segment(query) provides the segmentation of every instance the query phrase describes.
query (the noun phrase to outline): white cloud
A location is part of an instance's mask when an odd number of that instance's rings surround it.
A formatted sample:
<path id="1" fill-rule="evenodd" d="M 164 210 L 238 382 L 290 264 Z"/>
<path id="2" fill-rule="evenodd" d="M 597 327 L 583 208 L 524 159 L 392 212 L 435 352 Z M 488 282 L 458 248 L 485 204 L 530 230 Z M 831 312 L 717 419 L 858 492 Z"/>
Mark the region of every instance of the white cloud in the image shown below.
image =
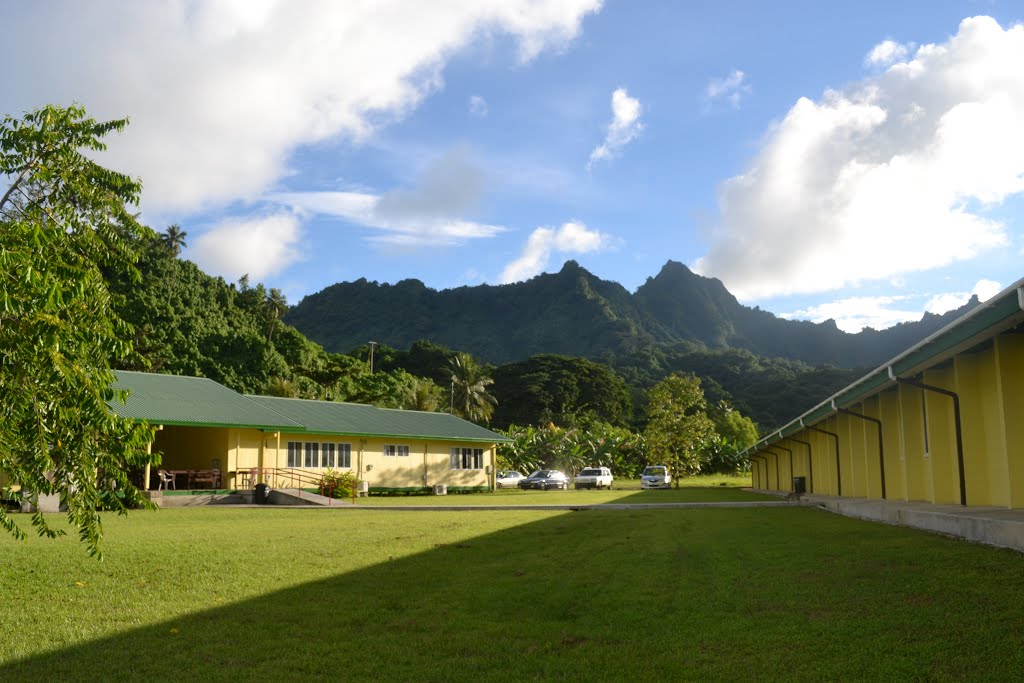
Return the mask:
<path id="1" fill-rule="evenodd" d="M 984 279 L 977 282 L 971 292 L 957 292 L 938 294 L 931 297 L 925 305 L 925 310 L 932 313 L 941 314 L 960 307 L 968 303 L 972 295 L 978 297 L 979 301 L 984 302 L 1002 290 L 1001 284 L 994 281 Z"/>
<path id="2" fill-rule="evenodd" d="M 980 301 L 984 302 L 1001 292 L 1003 288 L 1001 284 L 991 280 L 984 279 L 978 281 L 972 290 L 972 294 L 977 295 Z"/>
<path id="3" fill-rule="evenodd" d="M 865 326 L 876 329 L 885 329 L 901 322 L 921 319 L 923 312 L 898 308 L 894 308 L 893 304 L 904 301 L 907 297 L 897 296 L 880 296 L 878 297 L 851 297 L 813 306 L 790 313 L 785 313 L 780 316 L 789 319 L 805 319 L 818 323 L 833 319 L 839 329 L 851 333 L 860 332 Z"/>
<path id="4" fill-rule="evenodd" d="M 289 213 L 277 213 L 267 216 L 245 219 L 230 219 L 222 222 L 192 240 L 186 255 L 206 272 L 224 277 L 227 281 L 235 281 L 246 273 L 255 282 L 282 271 L 302 258 L 299 244 L 302 237 L 301 223 L 296 215 Z"/>
<path id="5" fill-rule="evenodd" d="M 469 98 L 469 112 L 472 117 L 479 118 L 485 118 L 488 114 L 488 106 L 486 101 L 482 96 L 474 95 Z"/>
<path id="6" fill-rule="evenodd" d="M 943 45 L 922 45 L 911 59 L 841 91 L 827 91 L 818 103 L 802 97 L 770 132 L 763 147 L 743 174 L 727 180 L 720 189 L 720 218 L 707 253 L 694 266 L 699 273 L 720 278 L 739 297 L 746 300 L 784 294 L 833 290 L 852 284 L 936 268 L 1008 243 L 1005 226 L 988 215 L 987 209 L 1024 190 L 1024 69 L 1024 25 L 1003 30 L 993 19 L 980 17 L 962 21 L 958 33 Z"/>
<path id="7" fill-rule="evenodd" d="M 888 66 L 896 62 L 904 59 L 909 53 L 913 46 L 901 44 L 891 40 L 885 40 L 875 46 L 866 56 L 864 60 L 865 65 L 870 66 Z"/>
<path id="8" fill-rule="evenodd" d="M 81 102 L 96 119 L 130 116 L 132 123 L 124 134 L 113 137 L 104 162 L 142 177 L 146 212 L 188 212 L 241 199 L 253 199 L 288 172 L 287 159 L 298 147 L 330 139 L 362 140 L 381 125 L 405 115 L 442 84 L 442 68 L 455 53 L 483 36 L 506 33 L 518 43 L 520 60 L 529 60 L 545 49 L 561 49 L 578 34 L 583 16 L 598 9 L 601 0 L 465 0 L 441 3 L 412 3 L 396 0 L 349 4 L 326 0 L 296 3 L 283 0 L 125 3 L 114 0 L 4 4 L 0 10 L 0 40 L 8 54 L 34 54 L 33 69 L 13 69 L 6 75 L 0 95 L 0 111 L 16 114 L 48 102 Z"/>
<path id="9" fill-rule="evenodd" d="M 382 215 L 378 209 L 383 197 L 378 195 L 349 192 L 301 192 L 297 193 L 274 193 L 268 198 L 304 213 L 335 217 L 381 231 L 366 237 L 369 242 L 409 246 L 448 246 L 460 244 L 470 239 L 491 237 L 507 229 L 502 226 L 494 225 L 441 216 L 416 216 Z"/>
<path id="10" fill-rule="evenodd" d="M 611 102 L 613 118 L 607 129 L 605 141 L 592 151 L 587 165 L 588 169 L 597 160 L 614 158 L 623 147 L 634 139 L 644 127 L 640 119 L 642 108 L 638 99 L 630 97 L 624 88 L 618 88 L 612 94 Z"/>
<path id="11" fill-rule="evenodd" d="M 521 255 L 515 260 L 507 265 L 500 276 L 501 283 L 505 284 L 524 280 L 543 272 L 553 254 L 583 254 L 600 250 L 609 244 L 609 237 L 601 232 L 590 230 L 580 221 L 569 221 L 557 229 L 544 227 L 536 228 L 529 237 Z"/>
<path id="12" fill-rule="evenodd" d="M 734 69 L 729 75 L 723 78 L 713 79 L 708 83 L 703 96 L 705 106 L 705 110 L 709 110 L 716 102 L 724 102 L 734 109 L 739 109 L 742 98 L 752 92 L 752 88 L 746 80 L 746 75 L 742 70 Z"/>
<path id="13" fill-rule="evenodd" d="M 459 244 L 469 239 L 491 237 L 505 230 L 502 226 L 492 225 L 465 220 L 461 216 L 474 207 L 484 190 L 485 180 L 483 172 L 472 161 L 468 148 L 460 145 L 450 150 L 422 171 L 414 186 L 390 190 L 380 195 L 355 192 L 282 192 L 270 194 L 265 198 L 303 213 L 335 217 L 380 231 L 366 238 L 372 242 L 399 245 L 445 246 Z"/>

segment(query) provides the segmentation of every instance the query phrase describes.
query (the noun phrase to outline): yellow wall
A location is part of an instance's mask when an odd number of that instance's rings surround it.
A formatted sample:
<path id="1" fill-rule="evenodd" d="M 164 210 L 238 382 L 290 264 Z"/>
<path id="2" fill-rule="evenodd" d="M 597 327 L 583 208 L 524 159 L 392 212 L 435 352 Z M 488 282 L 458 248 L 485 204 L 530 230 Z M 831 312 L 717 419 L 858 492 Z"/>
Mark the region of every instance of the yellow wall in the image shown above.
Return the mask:
<path id="1" fill-rule="evenodd" d="M 996 337 L 994 351 L 997 370 L 997 391 L 999 398 L 999 410 L 1004 427 L 1007 462 L 1009 497 L 1009 505 L 1016 508 L 1024 506 L 1024 418 L 1024 381 L 1024 334 L 1006 334 Z"/>
<path id="2" fill-rule="evenodd" d="M 955 504 L 960 502 L 958 460 L 955 433 L 955 424 L 953 401 L 950 397 L 931 391 L 925 390 L 925 400 L 928 422 L 928 438 L 932 472 L 933 502 L 937 504 Z M 955 383 L 954 372 L 951 366 L 925 371 L 923 380 L 925 384 L 955 391 Z"/>
<path id="3" fill-rule="evenodd" d="M 351 469 L 359 479 L 367 481 L 370 487 L 397 488 L 431 487 L 435 485 L 482 487 L 489 486 L 493 472 L 495 445 L 484 443 L 444 442 L 390 438 L 367 438 L 303 434 L 281 434 L 280 450 L 275 449 L 276 440 L 266 442 L 265 453 L 267 467 L 287 468 L 287 442 L 292 441 L 304 442 L 309 441 L 344 443 L 351 443 Z M 478 470 L 450 470 L 450 447 L 482 448 L 483 452 L 483 467 Z M 409 456 L 384 456 L 384 445 L 409 446 Z M 322 467 L 312 471 L 320 472 L 327 468 Z"/>
<path id="4" fill-rule="evenodd" d="M 982 351 L 958 356 L 955 361 L 956 390 L 960 399 L 963 433 L 964 463 L 968 505 L 1009 505 L 1008 479 L 1006 467 L 1005 432 L 1002 422 L 996 377 L 994 352 L 991 347 Z"/>
<path id="5" fill-rule="evenodd" d="M 162 461 L 158 467 L 164 469 L 210 469 L 217 467 L 223 470 L 230 469 L 228 462 L 228 429 L 217 428 L 167 426 L 164 429 L 157 431 L 153 445 L 153 452 L 161 453 Z"/>
<path id="6" fill-rule="evenodd" d="M 907 499 L 911 501 L 932 501 L 931 462 L 930 457 L 925 447 L 925 435 L 923 411 L 924 390 L 901 383 L 898 387 L 901 412 L 901 421 L 907 485 Z"/>
<path id="7" fill-rule="evenodd" d="M 898 390 L 894 388 L 880 393 L 877 400 L 877 417 L 882 421 L 882 430 L 886 492 L 886 498 L 892 500 L 906 500 L 905 469 L 905 461 L 902 451 L 902 426 L 900 420 L 900 411 Z"/>
<path id="8" fill-rule="evenodd" d="M 207 469 L 218 467 L 224 472 L 223 486 L 235 488 L 240 485 L 239 472 L 257 467 L 274 468 L 287 468 L 287 442 L 349 443 L 351 447 L 351 470 L 372 487 L 399 488 L 420 487 L 444 484 L 454 487 L 485 487 L 490 485 L 494 468 L 495 444 L 374 438 L 368 439 L 332 435 L 296 434 L 264 432 L 254 429 L 236 429 L 169 426 L 157 433 L 153 450 L 162 454 L 163 462 L 158 468 L 171 469 Z M 450 451 L 452 447 L 482 448 L 483 452 L 483 467 L 478 470 L 450 470 Z M 409 446 L 410 456 L 383 456 L 384 444 Z M 327 467 L 309 468 L 310 475 L 319 476 Z"/>

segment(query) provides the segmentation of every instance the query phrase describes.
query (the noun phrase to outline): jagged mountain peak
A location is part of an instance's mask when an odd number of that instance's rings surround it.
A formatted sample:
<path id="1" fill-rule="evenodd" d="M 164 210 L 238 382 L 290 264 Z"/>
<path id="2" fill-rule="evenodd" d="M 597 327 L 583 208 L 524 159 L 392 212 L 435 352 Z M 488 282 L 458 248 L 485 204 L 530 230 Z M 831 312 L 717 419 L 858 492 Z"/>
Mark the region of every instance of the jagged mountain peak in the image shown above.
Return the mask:
<path id="1" fill-rule="evenodd" d="M 632 294 L 619 283 L 599 278 L 571 259 L 556 273 L 545 273 L 522 282 L 498 286 L 480 285 L 437 291 L 412 278 L 391 286 L 363 280 L 336 284 L 305 298 L 284 319 L 330 351 L 348 352 L 370 337 L 395 348 L 407 348 L 422 338 L 468 352 L 492 363 L 505 363 L 545 352 L 592 358 L 631 353 L 651 344 L 697 343 L 710 348 L 742 348 L 760 355 L 847 367 L 878 364 L 937 329 L 978 302 L 976 296 L 964 309 L 883 330 L 852 334 L 839 330 L 833 319 L 819 324 L 781 319 L 768 312 L 740 304 L 721 281 L 697 274 L 681 262 L 670 260 Z"/>

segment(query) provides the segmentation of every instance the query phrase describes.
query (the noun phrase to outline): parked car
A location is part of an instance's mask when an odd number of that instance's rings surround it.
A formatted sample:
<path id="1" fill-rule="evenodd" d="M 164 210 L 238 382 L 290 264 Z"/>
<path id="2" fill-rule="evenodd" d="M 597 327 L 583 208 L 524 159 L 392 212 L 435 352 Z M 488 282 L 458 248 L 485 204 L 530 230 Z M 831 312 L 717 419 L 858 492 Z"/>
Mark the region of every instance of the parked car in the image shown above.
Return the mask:
<path id="1" fill-rule="evenodd" d="M 565 474 L 558 470 L 539 470 L 534 472 L 529 476 L 519 481 L 518 486 L 522 489 L 536 489 L 543 490 L 556 489 L 565 490 L 568 488 L 569 482 Z"/>
<path id="2" fill-rule="evenodd" d="M 521 480 L 523 480 L 526 476 L 517 471 L 499 471 L 497 474 L 495 484 L 498 489 L 507 488 L 515 488 Z"/>
<path id="3" fill-rule="evenodd" d="M 587 467 L 582 470 L 574 480 L 574 485 L 576 489 L 589 488 L 599 488 L 606 487 L 611 490 L 613 483 L 613 476 L 609 468 L 605 467 Z"/>
<path id="4" fill-rule="evenodd" d="M 671 488 L 671 476 L 666 465 L 655 465 L 646 467 L 643 471 L 641 478 L 641 489 L 662 488 Z"/>

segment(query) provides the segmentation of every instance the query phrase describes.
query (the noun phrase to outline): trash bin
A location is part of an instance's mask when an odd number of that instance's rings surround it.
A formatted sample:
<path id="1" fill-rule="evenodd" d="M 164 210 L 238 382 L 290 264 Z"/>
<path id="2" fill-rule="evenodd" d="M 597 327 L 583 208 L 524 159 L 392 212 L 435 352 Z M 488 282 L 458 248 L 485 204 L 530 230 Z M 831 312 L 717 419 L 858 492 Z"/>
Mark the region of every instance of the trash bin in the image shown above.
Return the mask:
<path id="1" fill-rule="evenodd" d="M 268 504 L 270 488 L 266 483 L 260 483 L 255 486 L 254 501 L 257 504 Z"/>
<path id="2" fill-rule="evenodd" d="M 793 492 L 800 494 L 806 493 L 806 477 L 802 476 L 797 476 L 792 478 Z"/>

